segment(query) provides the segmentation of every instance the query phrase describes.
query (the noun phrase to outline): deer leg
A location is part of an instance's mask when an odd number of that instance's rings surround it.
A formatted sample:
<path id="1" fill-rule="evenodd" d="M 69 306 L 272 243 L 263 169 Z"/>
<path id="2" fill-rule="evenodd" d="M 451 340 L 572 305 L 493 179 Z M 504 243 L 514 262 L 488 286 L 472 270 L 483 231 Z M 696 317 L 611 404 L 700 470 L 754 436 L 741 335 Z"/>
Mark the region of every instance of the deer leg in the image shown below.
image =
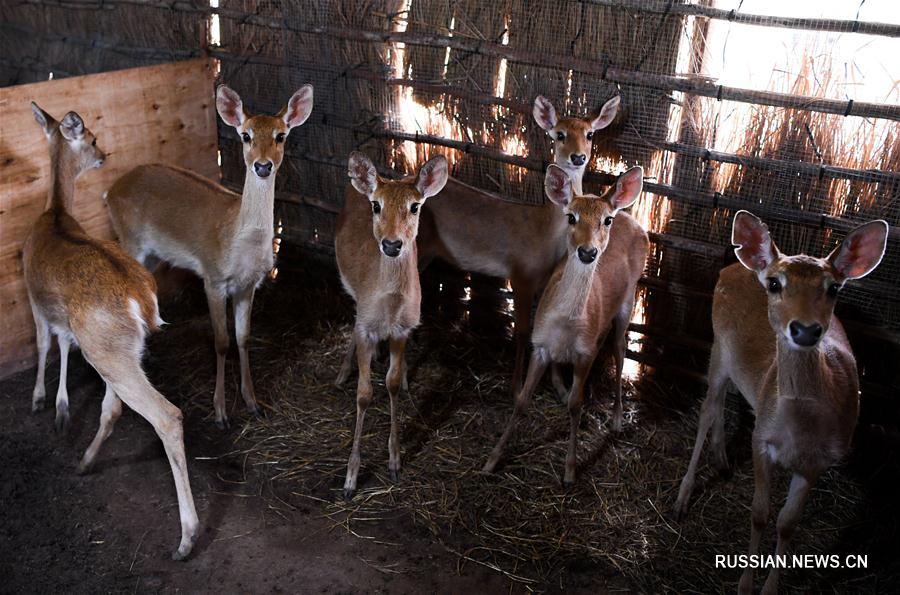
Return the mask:
<path id="1" fill-rule="evenodd" d="M 90 472 L 93 468 L 100 448 L 105 441 L 111 434 L 115 424 L 122 412 L 122 402 L 116 395 L 111 385 L 107 381 L 105 394 L 102 404 L 102 411 L 100 421 L 100 426 L 97 433 L 85 453 L 79 465 L 78 470 L 79 474 L 85 474 Z"/>
<path id="2" fill-rule="evenodd" d="M 749 551 L 751 557 L 758 554 L 762 534 L 768 522 L 769 511 L 770 489 L 773 462 L 763 450 L 761 445 L 754 440 L 752 445 L 755 486 L 751 512 L 751 533 Z M 746 594 L 753 593 L 754 569 L 749 566 L 743 572 L 739 585 L 739 593 Z"/>
<path id="3" fill-rule="evenodd" d="M 577 447 L 577 434 L 581 419 L 584 394 L 584 388 L 594 357 L 584 357 L 575 362 L 573 376 L 573 382 L 569 397 L 568 407 L 570 418 L 570 436 L 567 456 L 565 463 L 564 486 L 574 485 L 577 461 L 576 451 Z"/>
<path id="4" fill-rule="evenodd" d="M 229 341 L 226 317 L 226 296 L 207 283 L 206 293 L 214 335 L 216 356 L 216 378 L 213 402 L 215 414 L 215 423 L 221 429 L 227 429 L 229 425 L 226 409 L 224 390 L 225 358 L 229 347 Z"/>
<path id="5" fill-rule="evenodd" d="M 352 370 L 352 363 L 356 350 L 355 336 L 353 332 L 351 335 L 348 346 L 337 377 L 334 384 L 339 387 L 343 385 L 347 380 Z"/>
<path id="6" fill-rule="evenodd" d="M 632 295 L 632 299 L 626 301 L 614 318 L 611 331 L 613 335 L 613 355 L 615 363 L 615 400 L 612 423 L 613 432 L 618 433 L 622 431 L 623 412 L 622 389 L 622 377 L 627 344 L 627 334 L 634 300 Z"/>
<path id="7" fill-rule="evenodd" d="M 365 413 L 372 400 L 373 394 L 370 375 L 371 360 L 376 346 L 374 341 L 367 337 L 365 332 L 357 329 L 355 338 L 357 357 L 358 372 L 357 399 L 357 413 L 353 444 L 351 454 L 349 459 L 344 487 L 344 497 L 351 500 L 356 490 L 357 478 L 361 462 L 360 449 Z"/>
<path id="8" fill-rule="evenodd" d="M 562 365 L 558 363 L 553 363 L 551 366 L 551 373 L 552 383 L 556 391 L 559 398 L 565 400 L 570 390 L 566 386 L 563 374 Z"/>
<path id="9" fill-rule="evenodd" d="M 60 354 L 60 372 L 58 389 L 56 399 L 56 408 L 55 427 L 58 432 L 63 433 L 67 433 L 70 423 L 69 408 L 67 388 L 67 376 L 68 358 L 71 340 L 64 332 L 57 336 Z"/>
<path id="10" fill-rule="evenodd" d="M 199 523 L 190 487 L 183 438 L 182 412 L 152 387 L 137 363 L 132 369 L 118 378 L 119 374 L 104 378 L 112 385 L 112 389 L 122 400 L 126 404 L 150 423 L 163 443 L 169 461 L 176 487 L 182 531 L 179 547 L 172 555 L 173 560 L 184 560 L 190 553 L 198 535 Z"/>
<path id="11" fill-rule="evenodd" d="M 512 379 L 511 390 L 514 395 L 520 392 L 527 353 L 529 344 L 532 307 L 534 296 L 534 292 L 530 285 L 517 280 L 511 279 L 511 286 L 514 293 L 515 327 L 514 331 L 515 349 L 514 371 Z"/>
<path id="12" fill-rule="evenodd" d="M 490 455 L 483 469 L 486 473 L 493 473 L 515 429 L 519 417 L 526 412 L 535 389 L 549 363 L 546 355 L 536 349 L 531 358 L 525 383 L 522 389 L 517 395 L 513 412 L 506 429 Z"/>
<path id="13" fill-rule="evenodd" d="M 688 469 L 681 483 L 674 509 L 675 516 L 680 519 L 686 515 L 691 495 L 693 491 L 698 464 L 705 440 L 710 428 L 721 422 L 724 426 L 724 414 L 725 388 L 728 378 L 721 364 L 718 345 L 714 345 L 712 350 L 710 363 L 707 395 L 701 406 L 695 443 Z"/>
<path id="14" fill-rule="evenodd" d="M 47 355 L 50 347 L 51 336 L 48 322 L 32 304 L 32 311 L 36 327 L 36 337 L 38 353 L 38 361 L 36 381 L 33 391 L 32 406 L 32 412 L 36 412 L 45 408 L 46 404 L 45 372 Z"/>
<path id="15" fill-rule="evenodd" d="M 776 555 L 782 555 L 786 554 L 791 542 L 796 527 L 800 520 L 805 503 L 815 479 L 811 480 L 795 472 L 792 477 L 786 502 L 779 514 L 777 521 L 777 538 Z M 770 571 L 762 590 L 762 594 L 776 594 L 778 585 L 780 570 L 776 565 Z"/>
<path id="16" fill-rule="evenodd" d="M 399 482 L 401 465 L 400 458 L 400 451 L 398 438 L 396 405 L 397 397 L 404 380 L 404 353 L 407 337 L 390 337 L 390 365 L 386 379 L 386 383 L 390 399 L 390 433 L 388 446 L 389 452 L 389 470 L 392 481 Z"/>
<path id="17" fill-rule="evenodd" d="M 241 378 L 241 391 L 248 412 L 259 417 L 261 412 L 256 400 L 250 369 L 248 343 L 250 335 L 252 306 L 255 288 L 251 287 L 235 295 L 234 302 L 235 331 L 239 354 Z"/>

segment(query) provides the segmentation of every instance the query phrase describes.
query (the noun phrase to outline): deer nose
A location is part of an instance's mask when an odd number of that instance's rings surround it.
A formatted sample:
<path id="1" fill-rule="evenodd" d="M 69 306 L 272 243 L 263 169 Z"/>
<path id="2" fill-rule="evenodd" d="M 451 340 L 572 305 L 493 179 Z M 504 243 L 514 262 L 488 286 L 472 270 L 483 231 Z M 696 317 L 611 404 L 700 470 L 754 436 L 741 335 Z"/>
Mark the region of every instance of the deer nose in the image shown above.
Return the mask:
<path id="1" fill-rule="evenodd" d="M 262 178 L 268 177 L 272 172 L 273 163 L 271 161 L 265 162 L 260 162 L 258 161 L 254 163 L 254 168 L 256 175 Z"/>
<path id="2" fill-rule="evenodd" d="M 403 243 L 402 240 L 395 240 L 391 241 L 384 238 L 381 243 L 384 254 L 390 257 L 396 257 L 400 254 Z"/>
<path id="3" fill-rule="evenodd" d="M 586 156 L 583 154 L 573 154 L 569 156 L 573 165 L 578 166 L 583 166 L 586 161 Z"/>
<path id="4" fill-rule="evenodd" d="M 583 263 L 588 264 L 592 263 L 596 258 L 598 251 L 596 247 L 589 248 L 589 249 L 579 246 L 577 250 L 578 257 Z"/>
<path id="5" fill-rule="evenodd" d="M 804 347 L 811 347 L 817 344 L 823 333 L 823 327 L 817 323 L 807 326 L 795 320 L 790 322 L 789 329 L 792 340 L 798 345 Z"/>

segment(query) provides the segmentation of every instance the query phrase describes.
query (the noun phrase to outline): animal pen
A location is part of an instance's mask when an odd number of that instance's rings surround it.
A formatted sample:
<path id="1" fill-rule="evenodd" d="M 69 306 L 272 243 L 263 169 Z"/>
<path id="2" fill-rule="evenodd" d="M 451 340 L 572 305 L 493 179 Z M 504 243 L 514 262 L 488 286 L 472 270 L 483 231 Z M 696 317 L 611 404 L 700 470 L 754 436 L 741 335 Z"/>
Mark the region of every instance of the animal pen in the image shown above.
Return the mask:
<path id="1" fill-rule="evenodd" d="M 263 481 L 274 519 L 302 510 L 327 520 L 331 530 L 374 544 L 359 556 L 385 585 L 344 585 L 349 590 L 456 590 L 482 584 L 486 590 L 697 592 L 733 590 L 737 571 L 714 568 L 714 554 L 744 552 L 753 486 L 748 413 L 734 398 L 728 408 L 733 475 L 723 480 L 710 473 L 687 521 L 677 524 L 668 515 L 689 456 L 712 343 L 711 302 L 720 269 L 734 262 L 731 234 L 734 212 L 746 208 L 766 222 L 783 253 L 826 255 L 857 225 L 878 218 L 891 225 L 884 260 L 872 274 L 843 288 L 836 310 L 850 338 L 860 373 L 861 410 L 853 454 L 844 466 L 830 470 L 812 493 L 796 541 L 805 553 L 869 554 L 868 569 L 809 569 L 786 572 L 783 584 L 799 591 L 875 592 L 900 578 L 896 557 L 900 416 L 900 139 L 900 71 L 893 60 L 900 48 L 900 12 L 889 2 L 774 2 L 766 0 L 334 0 L 325 2 L 250 0 L 5 0 L 0 7 L 0 84 L 4 87 L 183 61 L 186 71 L 142 92 L 145 99 L 181 92 L 186 106 L 180 113 L 194 139 L 216 139 L 192 151 L 190 135 L 146 157 L 192 168 L 240 192 L 246 170 L 239 136 L 215 115 L 212 78 L 239 92 L 249 113 L 275 114 L 303 84 L 313 84 L 316 104 L 307 123 L 288 137 L 276 189 L 276 264 L 254 307 L 253 366 L 265 418 L 248 421 L 209 456 L 190 432 L 207 432 L 213 356 L 203 298 L 193 284 L 162 310 L 171 327 L 150 340 L 146 366 L 155 385 L 186 412 L 189 458 L 225 458 L 241 469 L 240 482 Z M 334 265 L 334 231 L 347 186 L 347 156 L 356 149 L 370 156 L 388 179 L 410 174 L 433 155 L 446 155 L 452 176 L 502 201 L 542 203 L 545 171 L 553 158 L 551 137 L 534 123 L 531 106 L 538 95 L 549 98 L 560 115 L 590 115 L 617 94 L 622 100 L 614 123 L 596 135 L 583 190 L 598 194 L 631 165 L 644 167 L 644 192 L 630 211 L 649 234 L 651 247 L 628 332 L 626 428 L 618 438 L 607 432 L 612 381 L 602 354 L 596 363 L 593 396 L 580 432 L 579 482 L 567 491 L 559 487 L 567 417 L 549 387 L 543 388 L 509 461 L 495 477 L 479 473 L 511 410 L 511 297 L 507 280 L 463 273 L 437 262 L 423 272 L 423 323 L 410 342 L 411 395 L 400 402 L 404 475 L 396 484 L 383 473 L 387 399 L 377 397 L 366 433 L 369 444 L 359 498 L 346 502 L 337 495 L 353 430 L 353 391 L 332 386 L 352 324 L 352 303 L 342 295 Z M 10 392 L 29 384 L 36 357 L 24 289 L 0 288 L 3 333 L 20 341 L 4 343 L 0 367 Z M 21 241 L 37 209 L 23 221 L 9 185 L 0 197 L 0 279 L 6 287 L 19 282 Z M 424 577 L 390 563 L 410 538 L 440 543 L 437 559 L 424 562 Z M 132 574 L 134 541 L 122 568 L 110 568 L 116 590 L 166 572 L 155 562 Z M 177 77 L 204 78 L 208 93 L 202 118 Z M 431 580 L 437 572 L 469 577 L 472 584 Z M 17 164 L 3 159 L 0 171 L 10 181 Z M 91 126 L 102 142 L 107 135 L 101 121 Z M 229 375 L 228 400 L 232 402 L 237 381 Z M 102 389 L 96 379 L 85 401 Z M 4 158 L 14 149 L 0 138 Z"/>

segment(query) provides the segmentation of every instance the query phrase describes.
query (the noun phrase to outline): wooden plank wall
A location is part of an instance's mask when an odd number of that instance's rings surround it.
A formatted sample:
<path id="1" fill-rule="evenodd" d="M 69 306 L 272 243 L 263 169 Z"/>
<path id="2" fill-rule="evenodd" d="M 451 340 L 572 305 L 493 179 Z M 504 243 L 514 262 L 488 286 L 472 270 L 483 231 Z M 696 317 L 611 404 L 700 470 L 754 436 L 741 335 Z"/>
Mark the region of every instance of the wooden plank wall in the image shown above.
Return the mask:
<path id="1" fill-rule="evenodd" d="M 78 112 L 98 138 L 98 144 L 109 156 L 102 169 L 88 171 L 78 180 L 72 213 L 92 235 L 109 238 L 111 231 L 102 195 L 115 179 L 136 165 L 153 162 L 168 162 L 189 168 L 218 181 L 217 146 L 213 64 L 208 58 L 16 86 L 0 88 L 0 378 L 36 364 L 35 331 L 22 273 L 21 247 L 30 228 L 47 203 L 49 162 L 47 143 L 32 114 L 29 102 L 34 101 L 59 120 L 70 110 Z"/>

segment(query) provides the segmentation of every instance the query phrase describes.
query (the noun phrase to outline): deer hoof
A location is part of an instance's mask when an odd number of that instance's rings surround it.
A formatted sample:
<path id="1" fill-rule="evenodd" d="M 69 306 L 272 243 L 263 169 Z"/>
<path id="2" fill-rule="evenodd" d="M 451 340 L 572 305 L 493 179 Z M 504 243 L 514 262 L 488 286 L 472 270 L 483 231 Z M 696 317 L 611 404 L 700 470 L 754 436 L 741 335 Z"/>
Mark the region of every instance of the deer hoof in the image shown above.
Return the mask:
<path id="1" fill-rule="evenodd" d="M 230 428 L 230 424 L 227 418 L 223 417 L 224 418 L 215 420 L 215 424 L 219 430 L 225 431 Z"/>
<path id="2" fill-rule="evenodd" d="M 61 409 L 63 410 L 58 411 L 55 420 L 55 427 L 56 431 L 62 435 L 67 435 L 70 425 L 70 420 L 68 412 L 66 409 Z"/>
<path id="3" fill-rule="evenodd" d="M 343 495 L 344 499 L 349 501 L 353 499 L 353 498 L 355 494 L 356 490 L 355 486 L 354 488 L 345 487 L 343 491 Z"/>
<path id="4" fill-rule="evenodd" d="M 32 410 L 31 408 L 32 413 L 36 413 L 45 409 L 46 409 L 47 405 L 45 397 L 41 396 L 42 397 L 35 398 L 32 403 Z"/>
<path id="5" fill-rule="evenodd" d="M 389 469 L 389 474 L 392 482 L 397 483 L 400 481 L 401 474 L 399 468 L 397 469 Z"/>

